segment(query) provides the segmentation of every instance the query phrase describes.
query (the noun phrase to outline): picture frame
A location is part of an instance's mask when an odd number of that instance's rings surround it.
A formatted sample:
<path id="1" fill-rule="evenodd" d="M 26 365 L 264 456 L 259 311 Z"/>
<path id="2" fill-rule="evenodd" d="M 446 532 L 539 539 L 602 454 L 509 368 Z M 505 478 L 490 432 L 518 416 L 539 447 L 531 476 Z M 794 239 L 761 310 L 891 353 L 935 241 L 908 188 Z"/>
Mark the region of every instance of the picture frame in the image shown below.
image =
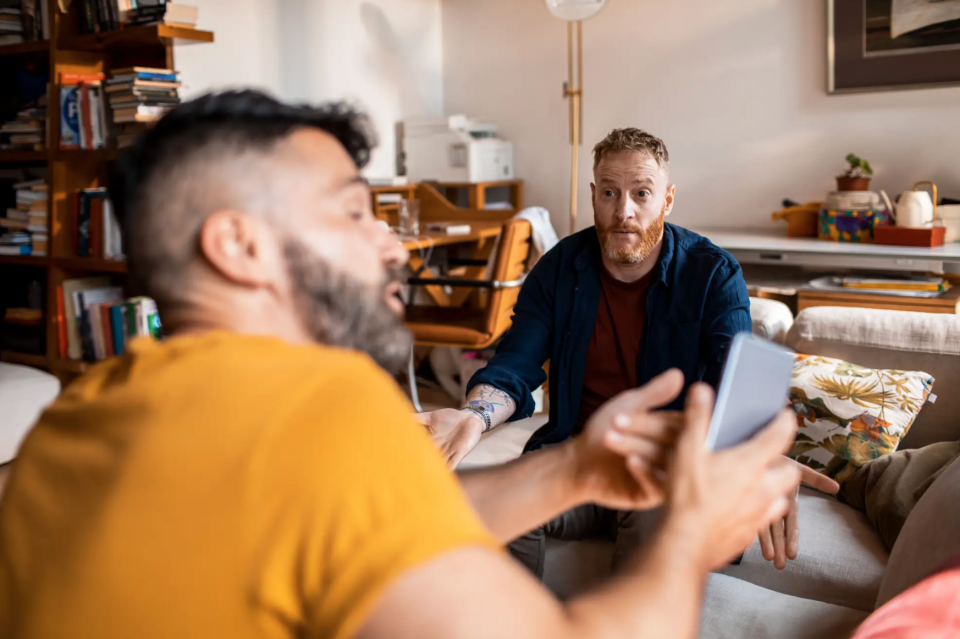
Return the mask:
<path id="1" fill-rule="evenodd" d="M 828 72 L 827 93 L 834 94 L 960 86 L 960 19 L 949 19 L 960 6 L 955 0 L 935 2 L 924 0 L 827 0 L 827 54 Z M 908 14 L 904 13 L 905 8 L 913 11 Z M 895 5 L 898 13 L 893 15 Z"/>

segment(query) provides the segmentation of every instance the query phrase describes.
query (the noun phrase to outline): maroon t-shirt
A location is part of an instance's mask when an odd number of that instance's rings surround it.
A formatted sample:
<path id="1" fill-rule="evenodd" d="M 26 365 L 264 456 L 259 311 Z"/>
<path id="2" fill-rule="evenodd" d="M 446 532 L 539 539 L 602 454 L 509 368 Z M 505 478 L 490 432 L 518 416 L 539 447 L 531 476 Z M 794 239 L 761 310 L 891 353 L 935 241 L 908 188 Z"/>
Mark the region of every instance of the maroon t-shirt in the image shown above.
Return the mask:
<path id="1" fill-rule="evenodd" d="M 632 283 L 621 282 L 608 273 L 605 268 L 601 268 L 600 282 L 601 286 L 598 310 L 590 343 L 587 351 L 581 401 L 574 429 L 575 434 L 580 433 L 590 416 L 605 402 L 619 393 L 637 386 L 636 370 L 647 311 L 647 297 L 652 273 Z"/>

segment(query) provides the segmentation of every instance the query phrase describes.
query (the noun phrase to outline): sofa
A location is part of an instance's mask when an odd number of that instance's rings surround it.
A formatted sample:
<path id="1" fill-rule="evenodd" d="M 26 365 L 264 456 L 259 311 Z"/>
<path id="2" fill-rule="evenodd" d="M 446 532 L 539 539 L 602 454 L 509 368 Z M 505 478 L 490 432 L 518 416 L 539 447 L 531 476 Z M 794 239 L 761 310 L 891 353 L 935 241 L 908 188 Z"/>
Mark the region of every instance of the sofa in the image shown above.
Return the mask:
<path id="1" fill-rule="evenodd" d="M 747 549 L 741 565 L 731 565 L 710 576 L 704 594 L 700 636 L 705 639 L 747 638 L 820 639 L 847 637 L 876 608 L 930 574 L 936 567 L 960 550 L 960 458 L 951 464 L 925 493 L 909 517 L 890 554 L 865 516 L 834 498 L 803 487 L 800 496 L 800 556 L 780 572 L 763 559 L 757 542 Z M 927 404 L 901 444 L 901 449 L 921 447 L 938 441 L 960 441 L 960 392 L 950 392 L 960 378 L 960 317 L 954 316 L 847 308 L 814 308 L 802 311 L 792 323 L 774 301 L 753 300 L 754 332 L 776 339 L 797 352 L 839 358 L 869 367 L 925 371 L 935 377 L 934 391 L 940 399 L 934 404 Z M 609 574 L 613 545 L 604 539 L 567 542 L 549 540 L 544 581 L 560 598 L 582 591 Z M 539 424 L 520 422 L 489 433 L 464 463 L 471 466 L 502 462 L 519 455 L 527 438 Z M 657 526 L 657 511 L 643 516 L 641 536 L 651 535 Z"/>

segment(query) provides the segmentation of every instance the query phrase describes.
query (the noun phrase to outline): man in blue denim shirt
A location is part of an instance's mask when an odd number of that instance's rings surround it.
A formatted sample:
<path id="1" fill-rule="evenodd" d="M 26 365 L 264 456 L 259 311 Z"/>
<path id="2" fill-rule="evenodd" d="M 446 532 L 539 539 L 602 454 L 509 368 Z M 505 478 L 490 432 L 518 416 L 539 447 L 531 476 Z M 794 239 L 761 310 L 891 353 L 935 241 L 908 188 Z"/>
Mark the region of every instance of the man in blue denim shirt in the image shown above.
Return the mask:
<path id="1" fill-rule="evenodd" d="M 535 408 L 531 393 L 547 379 L 542 366 L 549 360 L 550 420 L 528 442 L 525 453 L 575 437 L 595 409 L 620 392 L 642 385 L 673 367 L 684 373 L 686 387 L 700 380 L 717 387 L 728 348 L 735 333 L 751 330 L 748 293 L 739 266 L 732 256 L 701 236 L 665 222 L 673 207 L 676 187 L 669 182 L 669 156 L 663 141 L 639 129 L 616 129 L 595 147 L 592 190 L 595 225 L 563 240 L 534 266 L 519 294 L 512 325 L 487 366 L 470 379 L 466 406 L 459 411 L 447 409 L 421 416 L 453 467 L 476 445 L 482 433 L 504 422 L 528 418 Z M 541 577 L 545 536 L 577 539 L 604 532 L 631 531 L 617 536 L 617 559 L 632 550 L 635 522 L 632 515 L 588 505 L 568 513 L 510 545 L 514 555 Z M 780 567 L 797 554 L 796 508 L 785 524 L 760 533 L 764 556 Z M 803 479 L 828 492 L 836 492 L 833 483 L 807 469 Z M 665 410 L 680 409 L 683 394 Z"/>

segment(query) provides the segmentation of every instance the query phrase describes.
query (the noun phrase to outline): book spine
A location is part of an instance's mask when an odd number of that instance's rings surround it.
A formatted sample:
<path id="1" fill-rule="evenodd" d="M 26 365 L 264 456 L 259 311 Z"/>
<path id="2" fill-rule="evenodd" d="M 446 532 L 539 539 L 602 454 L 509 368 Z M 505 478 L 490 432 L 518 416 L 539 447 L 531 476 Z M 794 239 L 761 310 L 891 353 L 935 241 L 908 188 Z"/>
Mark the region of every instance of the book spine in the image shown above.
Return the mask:
<path id="1" fill-rule="evenodd" d="M 102 325 L 103 341 L 103 349 L 105 358 L 110 358 L 115 355 L 113 343 L 113 333 L 111 329 L 111 310 L 112 306 L 109 304 L 104 304 L 99 307 L 100 315 L 100 320 Z"/>
<path id="2" fill-rule="evenodd" d="M 128 339 L 132 339 L 138 335 L 136 321 L 136 303 L 130 300 L 126 305 L 127 335 Z"/>
<path id="3" fill-rule="evenodd" d="M 95 258 L 103 258 L 103 207 L 104 199 L 99 197 L 91 199 L 90 206 L 89 245 L 89 249 L 88 256 Z"/>
<path id="4" fill-rule="evenodd" d="M 86 193 L 81 191 L 78 220 L 78 238 L 77 255 L 80 257 L 89 257 L 90 243 L 90 196 Z"/>
<path id="5" fill-rule="evenodd" d="M 111 25 L 109 9 L 107 0 L 98 0 L 99 23 L 100 31 L 107 31 L 111 30 Z"/>
<path id="6" fill-rule="evenodd" d="M 154 300 L 150 298 L 146 298 L 143 303 L 146 320 L 146 324 L 147 334 L 157 341 L 161 339 L 162 329 L 158 312 L 158 309 Z"/>
<path id="7" fill-rule="evenodd" d="M 76 85 L 66 85 L 60 87 L 60 149 L 78 149 L 80 144 L 78 92 Z"/>
<path id="8" fill-rule="evenodd" d="M 90 107 L 89 84 L 84 83 L 80 85 L 80 120 L 81 142 L 81 148 L 86 149 L 93 149 L 93 144 Z"/>
<path id="9" fill-rule="evenodd" d="M 83 8 L 83 22 L 82 29 L 84 33 L 93 33 L 95 30 L 95 17 L 93 11 L 93 0 L 82 0 Z"/>
<path id="10" fill-rule="evenodd" d="M 90 4 L 92 21 L 91 24 L 91 31 L 95 33 L 100 32 L 101 26 L 99 8 L 99 0 L 85 0 Z"/>
<path id="11" fill-rule="evenodd" d="M 80 312 L 78 325 L 81 342 L 82 357 L 84 361 L 96 361 L 92 327 L 89 310 L 85 306 L 82 291 L 79 294 L 79 306 Z"/>
<path id="12" fill-rule="evenodd" d="M 110 306 L 111 332 L 113 340 L 113 350 L 115 355 L 123 355 L 125 344 L 124 335 L 123 311 L 124 306 L 121 304 Z"/>
<path id="13" fill-rule="evenodd" d="M 65 298 L 65 300 L 68 304 L 67 311 L 69 317 L 72 317 L 73 321 L 68 326 L 68 355 L 71 360 L 82 360 L 82 341 L 80 333 L 81 309 L 79 295 L 79 291 L 73 291 L 69 299 Z"/>
<path id="14" fill-rule="evenodd" d="M 108 119 L 106 116 L 107 105 L 106 104 L 106 95 L 102 87 L 97 87 L 96 93 L 98 106 L 97 113 L 100 136 L 100 148 L 106 148 L 109 146 L 110 132 L 108 126 Z"/>
<path id="15" fill-rule="evenodd" d="M 57 320 L 58 338 L 58 354 L 60 359 L 66 359 L 68 356 L 68 344 L 66 318 L 64 292 L 62 285 L 58 285 L 56 289 Z"/>

